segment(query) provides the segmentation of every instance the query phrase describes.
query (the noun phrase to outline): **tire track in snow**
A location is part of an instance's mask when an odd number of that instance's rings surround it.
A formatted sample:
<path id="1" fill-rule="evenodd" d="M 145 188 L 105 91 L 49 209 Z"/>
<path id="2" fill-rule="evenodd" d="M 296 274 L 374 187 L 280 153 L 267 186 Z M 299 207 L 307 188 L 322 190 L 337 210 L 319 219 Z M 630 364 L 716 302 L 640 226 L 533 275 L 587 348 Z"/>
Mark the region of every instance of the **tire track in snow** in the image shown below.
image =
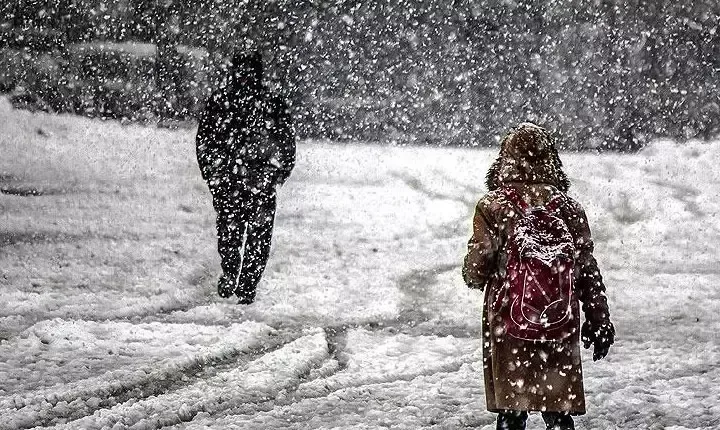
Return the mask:
<path id="1" fill-rule="evenodd" d="M 0 429 L 25 428 L 36 426 L 50 426 L 61 420 L 75 421 L 110 410 L 130 401 L 147 399 L 153 396 L 162 396 L 185 390 L 190 386 L 215 378 L 224 373 L 245 368 L 252 362 L 284 348 L 302 336 L 302 328 L 298 326 L 284 327 L 283 332 L 274 332 L 269 341 L 267 337 L 257 339 L 263 345 L 243 350 L 219 351 L 215 356 L 193 359 L 175 368 L 149 372 L 136 379 L 127 381 L 109 381 L 103 386 L 96 386 L 88 390 L 72 390 L 61 393 L 38 394 L 34 398 L 16 399 L 2 414 L 4 424 L 0 424 Z M 324 397 L 338 391 L 366 386 L 412 380 L 418 377 L 455 372 L 473 360 L 466 357 L 431 369 L 399 375 L 392 379 L 379 377 L 359 380 L 349 383 L 325 383 L 323 390 L 310 390 L 302 387 L 313 380 L 320 382 L 346 369 L 349 356 L 345 352 L 348 331 L 362 329 L 373 332 L 385 331 L 391 334 L 403 333 L 413 336 L 453 336 L 452 333 L 439 333 L 430 327 L 416 326 L 414 321 L 387 320 L 383 321 L 322 327 L 328 356 L 315 366 L 298 373 L 293 381 L 286 382 L 281 399 L 251 398 L 236 392 L 243 401 L 234 401 L 231 410 L 220 409 L 216 411 L 241 415 L 248 415 L 270 410 L 277 406 L 284 406 L 304 400 Z M 461 328 L 457 328 L 461 335 L 456 337 L 471 337 Z M 203 408 L 196 413 L 211 411 Z"/>
<path id="2" fill-rule="evenodd" d="M 656 178 L 648 181 L 651 183 L 669 190 L 671 196 L 685 205 L 686 210 L 698 219 L 704 219 L 707 215 L 701 208 L 700 204 L 696 200 L 701 194 L 697 188 L 682 184 L 677 184 L 665 179 Z"/>
<path id="3" fill-rule="evenodd" d="M 334 357 L 329 357 L 325 364 L 319 369 L 319 373 L 323 373 L 323 368 L 330 368 L 318 378 L 302 382 L 295 390 L 288 390 L 274 399 L 256 403 L 246 403 L 234 408 L 223 411 L 226 415 L 222 417 L 213 417 L 212 421 L 221 425 L 225 422 L 240 422 L 247 421 L 247 417 L 268 413 L 303 402 L 320 399 L 334 395 L 343 398 L 358 398 L 365 394 L 370 387 L 390 385 L 401 383 L 409 383 L 419 378 L 430 377 L 440 374 L 446 374 L 458 372 L 465 366 L 477 361 L 475 356 L 464 355 L 450 362 L 424 369 L 396 374 L 391 377 L 380 376 L 362 377 L 358 378 L 357 375 L 350 375 L 346 378 L 329 379 L 345 369 L 338 364 L 332 365 L 327 364 L 334 361 Z M 198 423 L 190 423 L 182 428 L 187 430 L 208 428 L 201 418 Z M 293 426 L 310 419 L 311 415 L 294 415 Z"/>
<path id="4" fill-rule="evenodd" d="M 459 371 L 463 365 L 470 364 L 476 361 L 471 357 L 461 357 L 450 363 L 443 364 L 420 371 L 397 374 L 392 378 L 380 377 L 372 377 L 363 379 L 359 379 L 355 382 L 346 383 L 340 382 L 333 383 L 323 382 L 323 389 L 318 389 L 315 387 L 302 387 L 294 393 L 293 392 L 293 400 L 281 405 L 285 405 L 303 400 L 325 397 L 339 391 L 354 389 L 381 384 L 390 384 L 400 382 L 408 382 L 420 377 L 425 377 L 443 373 L 453 373 Z"/>
<path id="5" fill-rule="evenodd" d="M 249 402 L 224 411 L 226 419 L 236 419 L 241 422 L 244 416 L 251 416 L 272 411 L 306 401 L 320 399 L 343 392 L 353 396 L 363 392 L 369 387 L 380 385 L 389 385 L 398 383 L 409 382 L 422 377 L 428 377 L 439 374 L 455 373 L 461 370 L 462 366 L 473 363 L 472 359 L 465 359 L 449 365 L 442 366 L 423 372 L 398 375 L 395 379 L 377 378 L 372 378 L 349 383 L 325 385 L 322 389 L 308 388 L 301 385 L 296 391 L 288 391 L 273 399 L 255 403 Z M 186 429 L 206 429 L 206 425 L 189 423 Z M 297 424 L 301 421 L 294 421 L 293 424 Z M 312 418 L 308 415 L 304 419 Z"/>
<path id="6" fill-rule="evenodd" d="M 373 332 L 385 331 L 392 335 L 402 333 L 412 336 L 423 336 L 467 338 L 477 339 L 476 329 L 469 327 L 439 326 L 431 322 L 434 316 L 433 309 L 436 307 L 431 294 L 432 288 L 438 284 L 438 276 L 458 268 L 458 264 L 440 264 L 424 270 L 413 270 L 398 279 L 397 284 L 403 295 L 400 312 L 396 318 L 324 327 L 326 335 L 330 357 L 320 371 L 321 375 L 298 386 L 297 390 L 289 392 L 281 399 L 274 399 L 271 403 L 248 405 L 228 412 L 235 415 L 253 415 L 307 400 L 323 398 L 342 391 L 357 391 L 370 386 L 412 381 L 420 377 L 426 377 L 442 373 L 452 373 L 460 371 L 463 366 L 478 361 L 474 355 L 464 355 L 445 363 L 415 371 L 396 373 L 389 378 L 383 375 L 358 378 L 351 374 L 344 378 L 330 379 L 347 369 L 349 355 L 345 351 L 348 340 L 348 330 L 364 329 Z M 328 369 L 323 374 L 322 369 Z"/>
<path id="7" fill-rule="evenodd" d="M 439 192 L 433 190 L 428 187 L 418 178 L 412 175 L 402 172 L 396 172 L 390 172 L 390 176 L 402 181 L 406 186 L 419 193 L 424 195 L 432 200 L 447 200 L 456 202 L 466 206 L 472 206 L 475 204 L 468 199 L 460 197 L 456 195 Z M 467 190 L 466 186 L 462 187 Z M 445 176 L 444 180 L 448 180 Z"/>
<path id="8" fill-rule="evenodd" d="M 472 218 L 475 208 L 476 202 L 475 198 L 478 193 L 476 189 L 439 172 L 435 172 L 443 181 L 452 183 L 454 187 L 463 189 L 465 196 L 459 196 L 452 194 L 435 191 L 422 182 L 419 178 L 408 173 L 400 172 L 391 172 L 390 176 L 399 180 L 407 186 L 418 193 L 423 195 L 430 200 L 451 201 L 459 204 L 466 208 L 465 213 L 452 220 L 439 224 L 428 233 L 433 239 L 448 240 L 465 236 L 467 233 L 468 220 Z"/>
<path id="9" fill-rule="evenodd" d="M 131 400 L 147 398 L 178 390 L 194 381 L 210 378 L 228 369 L 244 367 L 257 358 L 273 352 L 302 336 L 301 332 L 286 331 L 282 333 L 272 332 L 254 338 L 245 345 L 217 350 L 204 355 L 183 360 L 171 367 L 157 370 L 149 367 L 135 371 L 127 380 L 104 380 L 102 376 L 74 382 L 72 388 L 64 391 L 48 389 L 0 400 L 1 429 L 19 429 L 51 425 L 61 420 L 76 420 L 94 413 L 99 410 L 111 408 Z"/>
<path id="10" fill-rule="evenodd" d="M 82 319 L 86 321 L 131 321 L 137 323 L 160 321 L 160 317 L 179 311 L 186 311 L 196 307 L 213 303 L 215 286 L 211 286 L 213 274 L 211 268 L 212 264 L 209 260 L 201 262 L 199 267 L 189 274 L 186 281 L 191 288 L 184 290 L 181 296 L 170 294 L 144 302 L 141 306 L 116 307 L 113 312 L 96 315 L 96 309 L 90 308 L 85 311 L 74 312 L 70 314 L 51 311 L 36 313 L 19 312 L 0 315 L 0 341 L 10 340 L 33 325 L 45 320 L 60 318 Z M 7 250 L 3 248 L 21 245 L 43 243 L 53 244 L 62 243 L 73 243 L 99 239 L 132 242 L 140 242 L 141 236 L 131 233 L 122 238 L 114 235 L 74 234 L 50 231 L 21 232 L 13 231 L 0 232 L 0 258 Z M 22 301 L 27 301 L 36 291 L 20 291 L 24 296 Z M 77 287 L 88 285 L 81 281 Z"/>
<path id="11" fill-rule="evenodd" d="M 95 429 L 116 427 L 121 428 L 158 428 L 190 421 L 199 414 L 216 414 L 258 403 L 268 402 L 275 398 L 284 390 L 290 389 L 328 358 L 328 347 L 324 332 L 320 330 L 314 331 L 257 358 L 244 367 L 218 373 L 210 378 L 200 380 L 171 392 L 133 402 L 127 402 L 107 410 L 98 411 L 93 414 L 74 421 L 52 427 L 56 429 Z"/>
<path id="12" fill-rule="evenodd" d="M 433 267 L 422 270 L 414 270 L 399 278 L 397 282 L 397 286 L 403 295 L 400 305 L 400 312 L 397 319 L 399 323 L 410 326 L 416 325 L 420 323 L 430 321 L 433 316 L 432 311 L 436 306 L 430 294 L 432 287 L 438 284 L 438 276 L 447 272 L 458 269 L 458 264 L 440 264 Z"/>

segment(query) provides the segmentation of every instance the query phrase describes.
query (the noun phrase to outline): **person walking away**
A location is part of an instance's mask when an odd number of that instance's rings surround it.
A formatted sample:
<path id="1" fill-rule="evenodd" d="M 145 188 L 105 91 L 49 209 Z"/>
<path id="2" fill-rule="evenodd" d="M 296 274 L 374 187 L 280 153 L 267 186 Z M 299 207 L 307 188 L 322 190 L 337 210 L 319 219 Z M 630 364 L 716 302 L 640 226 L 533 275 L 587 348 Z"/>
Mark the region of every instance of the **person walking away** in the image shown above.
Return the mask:
<path id="1" fill-rule="evenodd" d="M 610 320 L 605 288 L 593 251 L 593 244 L 587 219 L 582 206 L 566 194 L 570 185 L 551 135 L 547 130 L 531 123 L 524 123 L 511 131 L 502 142 L 499 156 L 486 175 L 487 192 L 477 204 L 473 222 L 473 232 L 463 266 L 463 278 L 470 288 L 485 289 L 482 325 L 484 378 L 487 409 L 498 414 L 497 430 L 525 429 L 528 412 L 540 411 L 548 429 L 574 430 L 573 416 L 586 413 L 579 342 L 583 341 L 585 348 L 594 345 L 593 360 L 605 358 L 614 340 L 615 330 Z M 580 329 L 580 302 L 586 321 Z"/>
<path id="2" fill-rule="evenodd" d="M 196 140 L 197 157 L 202 176 L 210 190 L 217 215 L 218 248 L 223 272 L 217 284 L 218 294 L 224 298 L 238 295 L 240 305 L 254 302 L 257 287 L 269 258 L 276 205 L 276 188 L 287 180 L 295 164 L 295 134 L 287 104 L 282 98 L 268 90 L 262 83 L 263 69 L 260 51 L 235 54 L 232 60 L 225 86 L 212 93 L 200 118 Z"/>

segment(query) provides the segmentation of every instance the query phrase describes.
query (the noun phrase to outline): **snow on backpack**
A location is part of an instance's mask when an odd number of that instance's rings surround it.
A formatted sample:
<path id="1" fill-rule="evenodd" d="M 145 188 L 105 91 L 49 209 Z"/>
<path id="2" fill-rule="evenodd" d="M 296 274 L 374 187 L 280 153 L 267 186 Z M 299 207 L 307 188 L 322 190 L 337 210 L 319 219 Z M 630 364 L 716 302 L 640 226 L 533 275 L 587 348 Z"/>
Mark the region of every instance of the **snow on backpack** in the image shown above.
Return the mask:
<path id="1" fill-rule="evenodd" d="M 515 338 L 533 341 L 560 341 L 573 333 L 573 310 L 572 301 L 575 246 L 569 228 L 563 220 L 554 214 L 561 202 L 562 196 L 558 195 L 544 207 L 530 207 L 512 188 L 506 187 L 504 191 L 505 196 L 520 212 L 509 234 L 506 245 L 507 261 L 504 288 L 504 305 L 501 314 L 507 334 Z"/>

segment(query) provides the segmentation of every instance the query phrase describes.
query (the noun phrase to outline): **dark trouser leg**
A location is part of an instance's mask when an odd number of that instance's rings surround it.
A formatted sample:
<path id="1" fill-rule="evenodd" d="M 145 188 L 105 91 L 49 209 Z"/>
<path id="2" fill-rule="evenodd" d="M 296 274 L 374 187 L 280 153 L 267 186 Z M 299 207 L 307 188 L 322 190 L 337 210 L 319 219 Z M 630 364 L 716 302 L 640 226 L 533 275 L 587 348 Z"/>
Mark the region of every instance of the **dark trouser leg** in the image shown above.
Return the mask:
<path id="1" fill-rule="evenodd" d="M 274 192 L 270 194 L 256 194 L 254 204 L 249 205 L 247 216 L 248 226 L 247 238 L 244 250 L 241 274 L 241 281 L 236 292 L 238 296 L 246 296 L 254 299 L 256 286 L 259 282 L 264 271 L 270 254 L 272 236 L 276 206 L 276 196 Z"/>
<path id="2" fill-rule="evenodd" d="M 240 255 L 244 231 L 246 227 L 246 220 L 238 202 L 233 202 L 232 191 L 222 189 L 213 191 L 213 204 L 217 213 L 216 226 L 218 238 L 218 251 L 221 258 L 221 265 L 224 275 L 234 283 L 240 268 Z"/>
<path id="3" fill-rule="evenodd" d="M 542 416 L 548 430 L 575 430 L 574 422 L 571 416 L 565 413 L 559 412 L 543 412 Z"/>
<path id="4" fill-rule="evenodd" d="M 528 413 L 525 411 L 505 411 L 498 414 L 496 430 L 525 430 Z"/>

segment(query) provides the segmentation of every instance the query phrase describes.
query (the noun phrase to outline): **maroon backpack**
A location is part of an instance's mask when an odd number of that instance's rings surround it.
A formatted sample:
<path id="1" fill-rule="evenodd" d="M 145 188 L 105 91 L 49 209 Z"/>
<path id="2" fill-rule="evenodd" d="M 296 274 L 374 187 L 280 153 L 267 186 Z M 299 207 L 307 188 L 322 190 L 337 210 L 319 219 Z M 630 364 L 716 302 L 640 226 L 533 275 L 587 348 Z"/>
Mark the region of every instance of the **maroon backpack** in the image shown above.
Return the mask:
<path id="1" fill-rule="evenodd" d="M 506 245 L 507 261 L 504 285 L 503 304 L 500 311 L 507 334 L 516 338 L 533 341 L 554 341 L 561 340 L 571 335 L 574 329 L 572 297 L 575 245 L 567 224 L 555 213 L 564 199 L 563 195 L 557 195 L 544 207 L 531 207 L 511 188 L 505 187 L 503 191 L 506 197 L 520 212 L 509 234 Z"/>

